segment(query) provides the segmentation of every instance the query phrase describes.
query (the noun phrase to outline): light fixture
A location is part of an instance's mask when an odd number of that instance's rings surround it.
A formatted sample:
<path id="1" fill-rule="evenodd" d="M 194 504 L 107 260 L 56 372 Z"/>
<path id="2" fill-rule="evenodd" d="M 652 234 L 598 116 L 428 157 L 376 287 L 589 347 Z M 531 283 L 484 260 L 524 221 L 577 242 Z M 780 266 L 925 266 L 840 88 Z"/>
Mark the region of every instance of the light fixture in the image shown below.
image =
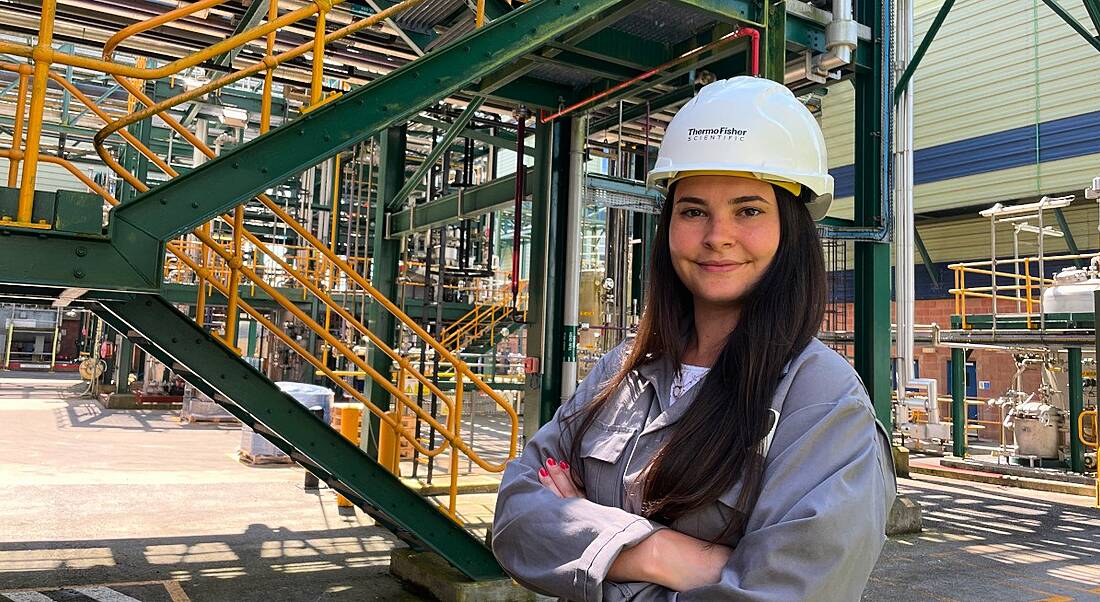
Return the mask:
<path id="1" fill-rule="evenodd" d="M 236 127 L 246 127 L 248 123 L 249 113 L 245 110 L 237 107 L 229 106 L 223 106 L 219 119 L 223 124 Z"/>

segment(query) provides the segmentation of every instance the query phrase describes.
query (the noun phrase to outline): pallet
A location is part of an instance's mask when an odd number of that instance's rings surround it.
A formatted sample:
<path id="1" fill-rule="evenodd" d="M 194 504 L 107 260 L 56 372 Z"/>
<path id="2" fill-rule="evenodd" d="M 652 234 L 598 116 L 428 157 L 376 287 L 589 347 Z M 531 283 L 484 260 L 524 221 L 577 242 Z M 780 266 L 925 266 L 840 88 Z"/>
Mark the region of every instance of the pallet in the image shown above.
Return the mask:
<path id="1" fill-rule="evenodd" d="M 294 464 L 293 460 L 288 456 L 282 455 L 275 456 L 271 455 L 262 455 L 254 456 L 242 450 L 238 450 L 238 459 L 242 462 L 251 465 Z"/>

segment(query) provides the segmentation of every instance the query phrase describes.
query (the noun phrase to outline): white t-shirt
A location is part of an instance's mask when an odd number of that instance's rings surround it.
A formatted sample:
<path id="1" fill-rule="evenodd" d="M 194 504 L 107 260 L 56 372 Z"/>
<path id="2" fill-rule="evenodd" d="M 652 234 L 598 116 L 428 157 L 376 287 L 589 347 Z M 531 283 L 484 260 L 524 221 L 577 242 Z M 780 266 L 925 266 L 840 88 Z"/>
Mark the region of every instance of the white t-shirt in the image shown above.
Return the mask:
<path id="1" fill-rule="evenodd" d="M 687 392 L 699 382 L 710 371 L 709 367 L 686 364 L 682 364 L 681 369 L 672 382 L 669 399 L 670 406 L 675 403 Z"/>

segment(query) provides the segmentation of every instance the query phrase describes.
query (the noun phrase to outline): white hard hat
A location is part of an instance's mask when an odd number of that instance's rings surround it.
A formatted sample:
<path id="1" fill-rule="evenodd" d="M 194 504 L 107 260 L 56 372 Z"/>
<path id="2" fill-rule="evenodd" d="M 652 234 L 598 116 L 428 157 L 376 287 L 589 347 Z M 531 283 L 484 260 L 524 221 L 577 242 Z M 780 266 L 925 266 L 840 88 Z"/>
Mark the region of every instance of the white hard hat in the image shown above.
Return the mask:
<path id="1" fill-rule="evenodd" d="M 833 178 L 828 174 L 825 141 L 819 125 L 809 111 L 786 86 L 763 78 L 740 76 L 714 82 L 703 87 L 695 97 L 680 109 L 666 129 L 654 168 L 648 175 L 647 185 L 666 192 L 672 182 L 691 175 L 718 174 L 753 177 L 791 190 L 797 196 L 803 186 L 810 191 L 807 207 L 814 221 L 823 218 L 827 212 L 833 197 Z"/>

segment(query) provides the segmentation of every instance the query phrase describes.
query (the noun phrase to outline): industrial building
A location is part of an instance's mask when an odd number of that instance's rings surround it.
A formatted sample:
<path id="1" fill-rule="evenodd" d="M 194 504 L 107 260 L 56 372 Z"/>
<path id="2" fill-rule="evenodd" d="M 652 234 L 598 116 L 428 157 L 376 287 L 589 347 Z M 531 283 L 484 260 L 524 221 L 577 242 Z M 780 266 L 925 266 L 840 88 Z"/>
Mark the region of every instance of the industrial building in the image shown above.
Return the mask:
<path id="1" fill-rule="evenodd" d="M 1092 102 L 1100 77 L 1100 0 L 253 0 L 0 0 L 0 473 L 0 600 L 534 600 L 497 564 L 488 541 L 500 474 L 606 352 L 637 334 L 663 195 L 644 184 L 673 115 L 708 83 L 744 74 L 781 82 L 811 111 L 824 132 L 836 200 L 818 228 L 828 273 L 828 305 L 818 338 L 853 363 L 894 446 L 899 493 L 886 546 L 863 597 L 869 600 L 1100 600 L 1100 488 L 1097 484 L 1097 309 L 1100 299 L 1100 116 Z"/>

